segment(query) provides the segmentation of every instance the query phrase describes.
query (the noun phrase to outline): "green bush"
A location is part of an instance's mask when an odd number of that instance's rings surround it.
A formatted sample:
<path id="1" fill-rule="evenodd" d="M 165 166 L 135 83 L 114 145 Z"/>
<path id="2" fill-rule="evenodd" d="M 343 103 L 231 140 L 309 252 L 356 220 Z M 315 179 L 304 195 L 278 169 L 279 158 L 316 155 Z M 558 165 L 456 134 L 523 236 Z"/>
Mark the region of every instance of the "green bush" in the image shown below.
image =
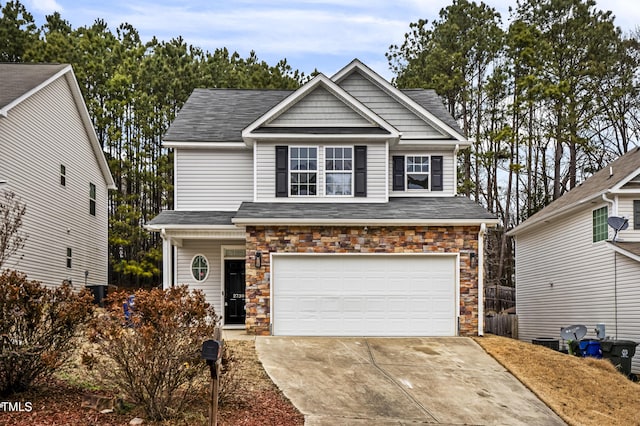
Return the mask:
<path id="1" fill-rule="evenodd" d="M 106 313 L 94 319 L 90 326 L 92 340 L 97 344 L 99 361 L 93 364 L 104 386 L 114 388 L 144 410 L 149 419 L 162 420 L 174 417 L 180 413 L 187 402 L 202 396 L 202 392 L 196 392 L 198 383 L 204 384 L 203 378 L 208 366 L 200 358 L 203 341 L 213 337 L 218 320 L 212 307 L 206 303 L 203 293 L 199 291 L 189 291 L 187 287 L 182 286 L 166 290 L 139 290 L 135 292 L 135 302 L 130 322 L 124 323 L 123 304 L 129 294 L 121 292 L 110 294 Z"/>
<path id="2" fill-rule="evenodd" d="M 65 284 L 55 288 L 48 288 L 36 281 L 29 281 L 24 274 L 13 271 L 5 271 L 0 277 L 0 394 L 9 394 L 27 389 L 36 379 L 48 377 L 66 361 L 72 352 L 79 327 L 91 316 L 93 295 L 86 291 L 77 294 L 73 292 L 70 286 Z"/>

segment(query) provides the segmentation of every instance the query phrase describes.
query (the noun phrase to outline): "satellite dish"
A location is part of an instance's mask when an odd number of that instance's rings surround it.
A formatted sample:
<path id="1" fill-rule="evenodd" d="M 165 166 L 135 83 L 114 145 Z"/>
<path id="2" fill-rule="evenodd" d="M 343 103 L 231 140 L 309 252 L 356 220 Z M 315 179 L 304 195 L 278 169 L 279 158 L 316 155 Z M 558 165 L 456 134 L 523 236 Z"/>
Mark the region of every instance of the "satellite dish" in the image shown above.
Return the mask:
<path id="1" fill-rule="evenodd" d="M 615 216 L 610 216 L 607 220 L 609 226 L 613 228 L 615 232 L 613 239 L 614 243 L 617 239 L 617 235 L 619 231 L 628 229 L 629 223 L 628 219 L 624 217 Z"/>
<path id="2" fill-rule="evenodd" d="M 587 330 L 586 326 L 582 325 L 571 325 L 573 326 L 566 327 L 561 330 L 560 335 L 564 340 L 570 340 L 577 341 L 583 338 L 587 334 Z"/>

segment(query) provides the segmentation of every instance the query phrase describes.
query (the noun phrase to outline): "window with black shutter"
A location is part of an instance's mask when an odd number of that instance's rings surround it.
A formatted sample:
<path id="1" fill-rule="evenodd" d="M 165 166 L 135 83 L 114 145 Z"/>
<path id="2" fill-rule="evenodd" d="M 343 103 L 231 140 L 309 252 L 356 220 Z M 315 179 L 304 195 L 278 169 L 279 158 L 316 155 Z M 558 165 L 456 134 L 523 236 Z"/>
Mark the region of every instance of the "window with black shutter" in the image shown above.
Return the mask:
<path id="1" fill-rule="evenodd" d="M 276 146 L 276 197 L 288 197 L 288 146 Z"/>
<path id="2" fill-rule="evenodd" d="M 392 162 L 393 168 L 393 180 L 392 185 L 393 191 L 405 191 L 405 175 L 404 171 L 405 167 L 405 160 L 404 156 L 393 156 Z"/>
<path id="3" fill-rule="evenodd" d="M 443 191 L 443 156 L 431 156 L 431 191 Z"/>
<path id="4" fill-rule="evenodd" d="M 355 197 L 367 197 L 367 146 L 355 146 Z"/>

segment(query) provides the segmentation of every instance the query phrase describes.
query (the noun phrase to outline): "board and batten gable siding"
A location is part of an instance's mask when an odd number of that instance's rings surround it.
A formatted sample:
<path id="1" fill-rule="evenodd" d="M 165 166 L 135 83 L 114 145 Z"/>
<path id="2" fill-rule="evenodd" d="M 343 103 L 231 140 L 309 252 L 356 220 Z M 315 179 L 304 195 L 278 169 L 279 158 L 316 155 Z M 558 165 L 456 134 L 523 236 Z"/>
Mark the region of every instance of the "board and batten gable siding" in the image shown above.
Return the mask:
<path id="1" fill-rule="evenodd" d="M 256 201 L 263 202 L 387 202 L 387 195 L 385 190 L 386 178 L 387 147 L 384 143 L 372 144 L 331 142 L 310 143 L 306 142 L 302 143 L 288 142 L 286 145 L 300 147 L 317 147 L 319 171 L 318 176 L 318 196 L 302 197 L 284 197 L 276 198 L 275 187 L 275 147 L 286 144 L 275 142 L 257 142 L 256 147 Z M 344 196 L 334 197 L 324 196 L 324 148 L 341 146 L 352 147 L 358 145 L 367 145 L 367 197 Z"/>
<path id="2" fill-rule="evenodd" d="M 606 204 L 591 204 L 590 208 L 549 222 L 532 230 L 516 236 L 516 298 L 520 340 L 528 341 L 540 337 L 560 338 L 560 328 L 575 324 L 584 324 L 589 331 L 588 337 L 595 337 L 594 329 L 597 323 L 604 323 L 609 336 L 615 330 L 614 254 L 605 241 L 592 243 L 592 211 Z"/>
<path id="3" fill-rule="evenodd" d="M 454 162 L 456 161 L 454 156 L 453 151 L 437 150 L 439 151 L 432 150 L 406 149 L 404 150 L 396 150 L 390 151 L 389 156 L 388 172 L 389 174 L 388 185 L 389 197 L 410 197 L 415 196 L 419 197 L 427 195 L 432 196 L 450 196 L 454 194 L 456 181 Z M 442 156 L 443 160 L 443 191 L 432 191 L 428 192 L 415 190 L 397 191 L 393 191 L 393 156 L 406 156 L 408 155 L 427 156 Z M 405 180 L 406 178 L 406 169 L 405 171 Z"/>
<path id="4" fill-rule="evenodd" d="M 315 126 L 325 126 L 329 124 L 333 126 L 360 127 L 364 126 L 371 127 L 374 125 L 360 115 L 324 88 L 318 87 L 282 114 L 271 121 L 268 125 L 277 126 L 290 126 L 294 127 Z"/>
<path id="5" fill-rule="evenodd" d="M 247 148 L 227 149 L 176 149 L 174 154 L 176 183 L 175 194 L 175 210 L 205 211 L 209 210 L 228 211 L 237 211 L 242 201 L 253 201 L 253 154 L 251 149 Z"/>
<path id="6" fill-rule="evenodd" d="M 66 79 L 60 77 L 10 110 L 7 117 L 0 117 L 0 178 L 9 182 L 2 189 L 13 190 L 27 206 L 22 229 L 28 236 L 24 248 L 11 258 L 4 266 L 26 273 L 29 279 L 40 281 L 49 286 L 59 285 L 63 280 L 71 278 L 75 288 L 82 288 L 85 283 L 85 271 L 89 272 L 86 281 L 88 285 L 108 285 L 108 201 L 107 184 L 98 164 L 85 128 Z M 96 214 L 91 216 L 89 204 L 90 182 L 96 186 Z M 60 165 L 66 167 L 66 186 L 60 184 Z M 67 269 L 67 248 L 72 248 L 72 267 Z"/>
<path id="7" fill-rule="evenodd" d="M 176 282 L 181 285 L 186 284 L 190 289 L 201 290 L 205 295 L 207 302 L 214 306 L 215 311 L 219 316 L 223 314 L 222 297 L 223 286 L 222 255 L 222 246 L 231 246 L 244 245 L 245 241 L 223 240 L 184 240 L 182 246 L 177 251 L 177 259 Z M 209 267 L 209 273 L 204 281 L 196 281 L 191 272 L 191 262 L 196 255 L 203 255 L 207 259 Z"/>
<path id="8" fill-rule="evenodd" d="M 393 98 L 364 77 L 359 72 L 354 72 L 338 84 L 350 94 L 402 133 L 404 139 L 421 138 L 442 138 L 444 135 L 431 126 Z"/>

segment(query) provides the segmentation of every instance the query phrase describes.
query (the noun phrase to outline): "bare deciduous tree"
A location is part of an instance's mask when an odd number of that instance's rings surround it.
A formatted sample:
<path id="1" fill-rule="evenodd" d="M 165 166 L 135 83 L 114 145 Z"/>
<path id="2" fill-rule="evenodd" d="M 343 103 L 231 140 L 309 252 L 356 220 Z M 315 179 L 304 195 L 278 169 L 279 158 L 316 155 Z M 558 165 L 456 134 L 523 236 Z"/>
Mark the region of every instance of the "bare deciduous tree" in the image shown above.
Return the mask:
<path id="1" fill-rule="evenodd" d="M 28 235 L 20 230 L 23 223 L 23 217 L 26 212 L 26 206 L 13 191 L 4 191 L 0 197 L 0 268 L 2 268 L 6 261 L 13 256 L 16 252 L 24 247 Z"/>

